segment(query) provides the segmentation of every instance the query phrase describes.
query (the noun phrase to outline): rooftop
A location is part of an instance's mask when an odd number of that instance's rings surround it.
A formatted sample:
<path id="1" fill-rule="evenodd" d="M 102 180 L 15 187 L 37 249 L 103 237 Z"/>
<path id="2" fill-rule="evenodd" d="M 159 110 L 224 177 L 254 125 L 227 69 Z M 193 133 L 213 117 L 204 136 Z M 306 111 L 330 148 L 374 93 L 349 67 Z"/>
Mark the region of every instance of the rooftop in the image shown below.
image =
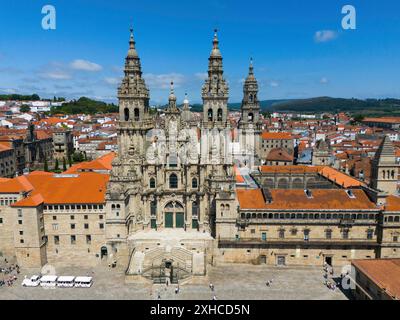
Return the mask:
<path id="1" fill-rule="evenodd" d="M 379 287 L 383 290 L 385 290 L 388 295 L 395 299 L 400 299 L 400 259 L 377 259 L 373 260 L 353 260 L 352 264 Z"/>

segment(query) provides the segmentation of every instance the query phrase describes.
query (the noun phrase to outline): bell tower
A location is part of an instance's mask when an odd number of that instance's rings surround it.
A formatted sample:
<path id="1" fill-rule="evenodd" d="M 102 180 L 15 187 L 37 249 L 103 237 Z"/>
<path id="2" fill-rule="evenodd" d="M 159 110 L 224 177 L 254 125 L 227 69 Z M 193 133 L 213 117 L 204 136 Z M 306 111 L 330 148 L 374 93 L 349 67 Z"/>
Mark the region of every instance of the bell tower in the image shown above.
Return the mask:
<path id="1" fill-rule="evenodd" d="M 254 74 L 253 60 L 251 58 L 250 62 L 249 71 L 243 87 L 243 94 L 244 94 L 241 107 L 241 118 L 239 122 L 240 136 L 241 140 L 240 142 L 241 148 L 251 159 L 246 160 L 246 162 L 256 160 L 255 162 L 259 162 L 258 156 L 260 153 L 260 148 L 262 128 L 262 122 L 260 116 L 260 106 L 258 98 L 258 91 L 259 89 L 257 80 Z"/>
<path id="2" fill-rule="evenodd" d="M 397 186 L 399 170 L 399 166 L 396 162 L 395 151 L 393 145 L 388 136 L 385 136 L 383 141 L 375 156 L 372 166 L 371 187 L 375 189 L 386 193 L 390 195 L 393 195 L 397 193 Z"/>
<path id="3" fill-rule="evenodd" d="M 130 29 L 130 37 L 128 54 L 125 60 L 124 77 L 118 91 L 119 106 L 120 120 L 118 125 L 120 154 L 127 154 L 130 148 L 134 148 L 142 154 L 144 151 L 144 142 L 142 138 L 148 130 L 153 128 L 152 120 L 149 113 L 149 102 L 150 98 L 149 91 L 142 76 L 141 64 L 140 59 L 136 50 L 136 45 L 133 34 L 133 29 Z"/>
<path id="4" fill-rule="evenodd" d="M 223 76 L 223 59 L 220 51 L 217 30 L 215 30 L 213 42 L 213 48 L 209 57 L 208 78 L 206 79 L 202 89 L 203 109 L 203 127 L 209 129 L 214 128 L 223 129 L 228 127 L 228 106 L 229 88 Z"/>

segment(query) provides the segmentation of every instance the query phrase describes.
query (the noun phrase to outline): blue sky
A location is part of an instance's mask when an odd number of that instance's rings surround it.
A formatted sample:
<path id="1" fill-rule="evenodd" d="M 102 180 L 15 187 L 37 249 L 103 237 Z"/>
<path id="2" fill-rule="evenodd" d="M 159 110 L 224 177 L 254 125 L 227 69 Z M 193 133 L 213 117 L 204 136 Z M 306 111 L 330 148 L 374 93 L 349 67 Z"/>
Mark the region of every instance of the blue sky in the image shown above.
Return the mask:
<path id="1" fill-rule="evenodd" d="M 108 101 L 115 100 L 117 88 L 128 47 L 129 27 L 133 24 L 136 42 L 146 80 L 150 88 L 153 104 L 167 101 L 169 80 L 175 80 L 178 99 L 183 100 L 184 93 L 188 92 L 191 102 L 201 102 L 201 87 L 208 62 L 214 27 L 219 29 L 220 46 L 224 59 L 225 75 L 230 85 L 230 102 L 239 102 L 242 97 L 242 79 L 246 76 L 250 57 L 254 57 L 255 71 L 260 84 L 260 98 L 265 99 L 279 99 L 323 96 L 367 98 L 400 97 L 400 2 L 396 0 L 303 0 L 213 0 L 194 1 L 182 0 L 109 0 L 49 0 L 45 1 L 27 0 L 9 1 L 1 0 L 0 23 L 0 93 L 37 93 L 43 97 L 64 96 L 71 98 L 87 96 Z M 353 5 L 357 11 L 357 30 L 343 30 L 341 8 L 347 4 Z M 42 30 L 42 7 L 47 4 L 55 5 L 57 24 L 56 30 Z M 319 31 L 323 36 L 318 42 L 316 36 Z"/>

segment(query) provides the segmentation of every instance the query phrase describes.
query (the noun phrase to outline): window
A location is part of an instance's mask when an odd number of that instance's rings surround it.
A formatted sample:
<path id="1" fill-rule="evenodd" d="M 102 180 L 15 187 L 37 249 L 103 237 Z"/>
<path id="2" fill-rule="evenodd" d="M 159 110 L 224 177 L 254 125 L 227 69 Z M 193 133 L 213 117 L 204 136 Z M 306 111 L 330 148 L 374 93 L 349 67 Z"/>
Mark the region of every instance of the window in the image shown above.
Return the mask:
<path id="1" fill-rule="evenodd" d="M 54 236 L 54 243 L 55 245 L 59 245 L 59 240 L 60 242 L 59 236 Z"/>
<path id="2" fill-rule="evenodd" d="M 52 224 L 52 229 L 54 230 L 58 230 L 58 224 Z"/>
<path id="3" fill-rule="evenodd" d="M 310 230 L 304 230 L 304 239 L 305 241 L 309 241 L 310 237 Z"/>
<path id="4" fill-rule="evenodd" d="M 84 224 L 84 229 L 89 229 L 89 224 Z"/>
<path id="5" fill-rule="evenodd" d="M 150 205 L 151 213 L 152 216 L 157 216 L 157 201 L 152 201 Z"/>
<path id="6" fill-rule="evenodd" d="M 213 111 L 214 110 L 210 109 L 208 111 L 208 121 L 213 121 Z"/>
<path id="7" fill-rule="evenodd" d="M 0 218 L 0 224 L 4 223 L 3 222 L 3 218 Z"/>
<path id="8" fill-rule="evenodd" d="M 22 218 L 22 209 L 18 209 L 18 218 Z"/>
<path id="9" fill-rule="evenodd" d="M 91 235 L 87 235 L 86 238 L 86 242 L 87 244 L 91 244 Z"/>
<path id="10" fill-rule="evenodd" d="M 193 202 L 192 205 L 192 216 L 198 216 L 198 210 L 199 212 L 198 207 L 198 206 L 197 202 Z"/>
<path id="11" fill-rule="evenodd" d="M 169 185 L 170 189 L 177 189 L 178 187 L 178 178 L 176 174 L 171 174 L 169 180 Z"/>
<path id="12" fill-rule="evenodd" d="M 20 243 L 23 244 L 24 243 L 24 239 L 20 239 Z"/>
<path id="13" fill-rule="evenodd" d="M 99 215 L 99 219 L 102 220 L 103 220 L 104 216 L 103 215 Z"/>
<path id="14" fill-rule="evenodd" d="M 102 223 L 100 223 L 99 226 L 100 229 L 104 229 L 104 224 Z"/>
<path id="15" fill-rule="evenodd" d="M 156 187 L 156 182 L 155 178 L 151 178 L 150 181 L 150 187 L 151 189 L 155 189 Z"/>
<path id="16" fill-rule="evenodd" d="M 325 232 L 325 236 L 327 240 L 332 239 L 332 230 L 328 229 L 330 230 L 326 230 Z"/>
<path id="17" fill-rule="evenodd" d="M 57 216 L 53 216 L 53 218 L 52 216 L 53 220 L 57 220 Z"/>
<path id="18" fill-rule="evenodd" d="M 285 230 L 281 229 L 283 230 L 279 230 L 279 237 L 280 239 L 284 239 L 285 237 Z"/>
<path id="19" fill-rule="evenodd" d="M 197 178 L 193 178 L 192 181 L 192 187 L 193 189 L 197 189 L 198 187 L 198 183 Z"/>
<path id="20" fill-rule="evenodd" d="M 75 224 L 71 224 L 70 227 L 71 225 L 71 229 L 75 229 Z"/>
<path id="21" fill-rule="evenodd" d="M 368 230 L 367 231 L 367 238 L 368 240 L 372 240 L 374 235 L 374 230 L 370 229 Z"/>
<path id="22" fill-rule="evenodd" d="M 85 215 L 84 218 L 86 220 L 88 220 L 88 215 Z"/>
<path id="23" fill-rule="evenodd" d="M 19 231 L 19 234 L 22 235 L 23 235 L 23 231 Z"/>
<path id="24" fill-rule="evenodd" d="M 138 108 L 135 108 L 134 111 L 134 115 L 135 121 L 139 121 L 140 119 L 140 113 Z"/>
<path id="25" fill-rule="evenodd" d="M 222 109 L 218 109 L 218 121 L 222 121 L 223 119 L 223 110 Z"/>
<path id="26" fill-rule="evenodd" d="M 349 239 L 349 230 L 343 230 L 342 233 L 342 238 L 345 240 Z"/>
<path id="27" fill-rule="evenodd" d="M 75 218 L 74 215 L 71 215 L 70 218 L 72 220 L 76 219 Z"/>
<path id="28" fill-rule="evenodd" d="M 291 235 L 294 236 L 296 236 L 298 231 L 296 230 L 298 229 L 292 229 L 291 231 Z"/>
<path id="29" fill-rule="evenodd" d="M 398 242 L 398 236 L 393 236 L 393 242 Z"/>
<path id="30" fill-rule="evenodd" d="M 267 239 L 267 234 L 268 233 L 264 232 L 260 235 L 262 236 L 262 241 L 266 241 Z"/>
<path id="31" fill-rule="evenodd" d="M 22 225 L 22 220 L 18 220 L 18 224 L 21 225 Z"/>
<path id="32" fill-rule="evenodd" d="M 129 121 L 129 110 L 130 109 L 126 108 L 124 110 L 124 118 L 126 122 Z"/>
<path id="33" fill-rule="evenodd" d="M 76 237 L 77 236 L 73 235 L 69 238 L 71 239 L 71 244 L 74 245 L 76 244 Z"/>

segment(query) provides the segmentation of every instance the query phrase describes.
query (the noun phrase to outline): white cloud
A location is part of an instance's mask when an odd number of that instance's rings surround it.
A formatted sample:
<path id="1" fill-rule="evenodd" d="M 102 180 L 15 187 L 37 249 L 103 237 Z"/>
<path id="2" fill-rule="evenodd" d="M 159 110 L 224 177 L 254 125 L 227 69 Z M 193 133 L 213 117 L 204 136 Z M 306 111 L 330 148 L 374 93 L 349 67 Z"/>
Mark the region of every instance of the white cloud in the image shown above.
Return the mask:
<path id="1" fill-rule="evenodd" d="M 185 79 L 184 75 L 176 73 L 162 74 L 157 74 L 159 75 L 149 73 L 148 74 L 144 74 L 143 76 L 146 81 L 146 82 L 150 87 L 160 89 L 166 89 L 170 87 L 171 80 L 172 81 L 173 81 L 176 88 L 180 87 L 183 83 L 184 83 Z"/>
<path id="2" fill-rule="evenodd" d="M 314 38 L 315 42 L 319 43 L 331 41 L 337 38 L 338 35 L 337 32 L 336 32 L 332 30 L 320 30 L 315 33 Z"/>
<path id="3" fill-rule="evenodd" d="M 70 67 L 75 70 L 85 71 L 92 72 L 97 72 L 102 70 L 103 69 L 101 65 L 85 60 L 80 59 L 76 59 L 78 60 L 75 60 L 70 63 Z"/>
<path id="4" fill-rule="evenodd" d="M 121 80 L 120 78 L 116 78 L 108 77 L 104 79 L 105 82 L 110 85 L 116 85 L 120 84 Z"/>
<path id="5" fill-rule="evenodd" d="M 40 75 L 42 78 L 54 80 L 66 80 L 71 79 L 71 75 L 64 71 L 60 70 L 53 70 L 55 71 L 51 71 L 40 73 Z"/>
<path id="6" fill-rule="evenodd" d="M 196 79 L 204 81 L 205 80 L 208 78 L 208 73 L 195 73 L 195 75 Z"/>
<path id="7" fill-rule="evenodd" d="M 323 77 L 320 79 L 320 83 L 323 84 L 327 84 L 329 81 L 329 79 L 325 77 Z"/>
<path id="8" fill-rule="evenodd" d="M 276 81 L 272 81 L 268 84 L 272 87 L 279 87 L 279 83 Z"/>

